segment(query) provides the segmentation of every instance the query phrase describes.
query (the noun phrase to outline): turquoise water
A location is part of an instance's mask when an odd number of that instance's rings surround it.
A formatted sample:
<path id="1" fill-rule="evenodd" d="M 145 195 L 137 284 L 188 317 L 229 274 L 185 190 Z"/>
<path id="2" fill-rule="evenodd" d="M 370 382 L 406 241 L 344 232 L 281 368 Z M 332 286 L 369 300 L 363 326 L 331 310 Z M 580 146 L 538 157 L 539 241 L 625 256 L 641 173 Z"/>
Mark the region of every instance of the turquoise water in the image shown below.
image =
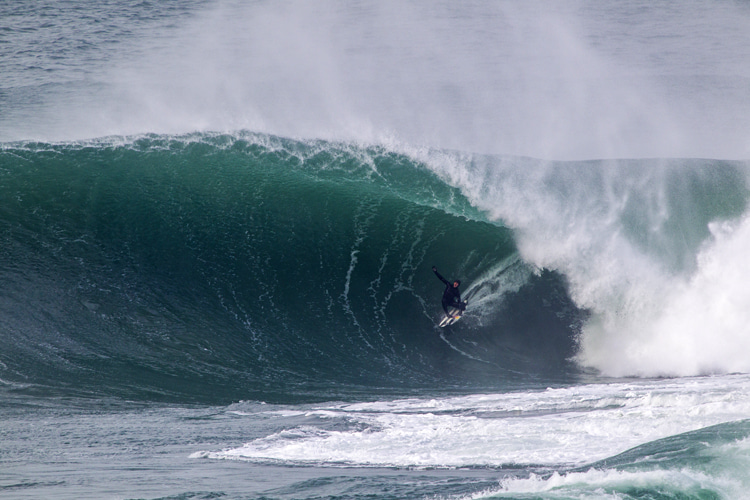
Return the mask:
<path id="1" fill-rule="evenodd" d="M 511 232 L 473 208 L 465 197 L 419 163 L 379 148 L 366 149 L 323 143 L 303 143 L 267 137 L 200 136 L 195 139 L 142 138 L 126 145 L 28 145 L 3 151 L 7 262 L 5 316 L 13 350 L 3 356 L 8 381 L 64 384 L 77 390 L 149 399 L 162 392 L 167 400 L 225 402 L 249 397 L 283 399 L 306 386 L 352 387 L 504 387 L 531 373 L 563 378 L 578 371 L 568 361 L 582 316 L 564 296 L 563 280 L 551 272 L 536 278 L 517 255 Z M 450 344 L 439 335 L 441 283 L 431 273 L 432 264 L 457 266 L 451 272 L 472 283 L 464 295 L 477 298 L 474 315 L 461 325 L 473 335 Z M 518 306 L 502 315 L 502 291 L 527 288 L 513 299 L 535 320 L 514 319 Z M 37 303 L 55 304 L 55 314 L 38 316 Z M 497 333 L 513 321 L 516 330 L 499 340 Z M 546 352 L 537 349 L 529 335 L 548 344 Z M 542 292 L 546 304 L 532 295 Z"/>

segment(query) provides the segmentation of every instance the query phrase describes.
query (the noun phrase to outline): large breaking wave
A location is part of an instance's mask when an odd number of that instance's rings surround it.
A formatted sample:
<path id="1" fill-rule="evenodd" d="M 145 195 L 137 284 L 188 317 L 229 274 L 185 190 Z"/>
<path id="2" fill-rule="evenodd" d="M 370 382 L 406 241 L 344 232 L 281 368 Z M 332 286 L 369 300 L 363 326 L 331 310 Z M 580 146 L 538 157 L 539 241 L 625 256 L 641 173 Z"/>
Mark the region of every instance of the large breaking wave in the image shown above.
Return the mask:
<path id="1" fill-rule="evenodd" d="M 146 397 L 245 398 L 350 385 L 394 387 L 486 385 L 491 388 L 530 373 L 560 374 L 573 350 L 575 312 L 565 300 L 561 279 L 549 273 L 529 280 L 531 268 L 519 259 L 510 230 L 490 222 L 459 193 L 423 165 L 386 150 L 316 142 L 305 143 L 253 135 L 239 137 L 202 135 L 172 139 L 154 136 L 131 141 L 6 147 L 2 155 L 3 294 L 2 298 L 3 380 L 57 386 Z M 436 327 L 442 284 L 430 273 L 432 264 L 470 284 L 471 313 L 451 339 Z M 505 310 L 506 292 L 519 292 L 525 286 L 536 291 L 511 309 Z M 544 350 L 533 345 L 538 336 L 544 338 Z"/>
<path id="2" fill-rule="evenodd" d="M 479 390 L 561 381 L 589 367 L 608 375 L 657 375 L 750 369 L 739 354 L 746 343 L 740 256 L 745 241 L 746 165 L 739 162 L 641 160 L 600 162 L 543 162 L 525 158 L 472 155 L 455 152 L 284 139 L 264 134 L 158 136 L 59 144 L 5 144 L 0 157 L 0 229 L 3 233 L 0 376 L 11 388 L 102 392 L 136 398 L 172 398 L 193 400 L 282 399 L 301 393 L 329 397 L 348 387 L 402 391 L 420 387 Z M 470 304 L 466 318 L 449 331 L 438 329 L 442 286 L 429 271 L 435 264 L 448 276 L 462 279 Z"/>

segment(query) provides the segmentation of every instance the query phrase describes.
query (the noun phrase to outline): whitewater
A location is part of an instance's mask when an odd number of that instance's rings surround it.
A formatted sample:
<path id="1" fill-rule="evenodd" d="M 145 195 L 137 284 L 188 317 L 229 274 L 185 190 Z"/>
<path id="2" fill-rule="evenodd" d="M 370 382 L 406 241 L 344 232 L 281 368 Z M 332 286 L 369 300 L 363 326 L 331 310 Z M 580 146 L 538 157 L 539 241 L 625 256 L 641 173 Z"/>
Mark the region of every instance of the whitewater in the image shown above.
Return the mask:
<path id="1" fill-rule="evenodd" d="M 188 0 L 172 3 L 11 1 L 0 4 L 0 493 L 3 498 L 483 498 L 750 499 L 750 325 L 747 251 L 750 246 L 750 6 L 741 1 L 399 2 L 259 2 Z M 442 285 L 431 272 L 434 265 L 449 279 L 460 279 L 469 305 L 463 320 L 440 329 Z"/>

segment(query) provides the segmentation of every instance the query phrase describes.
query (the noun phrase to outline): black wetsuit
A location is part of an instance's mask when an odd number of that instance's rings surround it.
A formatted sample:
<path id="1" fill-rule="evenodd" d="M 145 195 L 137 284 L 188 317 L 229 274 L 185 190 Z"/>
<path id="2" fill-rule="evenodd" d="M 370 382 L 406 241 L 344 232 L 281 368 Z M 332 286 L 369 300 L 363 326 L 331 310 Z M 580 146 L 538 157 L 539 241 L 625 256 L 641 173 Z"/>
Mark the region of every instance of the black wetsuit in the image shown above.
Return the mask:
<path id="1" fill-rule="evenodd" d="M 461 302 L 460 292 L 458 288 L 453 286 L 453 283 L 448 281 L 438 272 L 436 268 L 433 268 L 433 271 L 436 275 L 446 286 L 442 299 L 442 306 L 447 316 L 452 316 L 448 311 L 449 307 L 457 308 L 461 311 L 465 310 L 466 305 Z"/>

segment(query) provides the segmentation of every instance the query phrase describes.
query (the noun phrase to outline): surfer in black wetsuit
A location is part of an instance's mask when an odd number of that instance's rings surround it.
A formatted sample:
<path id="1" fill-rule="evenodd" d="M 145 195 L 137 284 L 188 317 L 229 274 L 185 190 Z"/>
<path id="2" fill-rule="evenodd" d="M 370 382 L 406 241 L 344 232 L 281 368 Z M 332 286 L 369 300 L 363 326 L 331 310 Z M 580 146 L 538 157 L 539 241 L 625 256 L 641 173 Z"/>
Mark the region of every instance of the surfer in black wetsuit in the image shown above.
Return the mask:
<path id="1" fill-rule="evenodd" d="M 459 289 L 460 281 L 456 280 L 451 283 L 440 274 L 434 265 L 432 269 L 435 274 L 446 286 L 442 299 L 442 306 L 447 317 L 453 317 L 448 311 L 449 306 L 455 308 L 462 312 L 466 309 L 466 304 L 461 301 L 460 293 Z"/>

